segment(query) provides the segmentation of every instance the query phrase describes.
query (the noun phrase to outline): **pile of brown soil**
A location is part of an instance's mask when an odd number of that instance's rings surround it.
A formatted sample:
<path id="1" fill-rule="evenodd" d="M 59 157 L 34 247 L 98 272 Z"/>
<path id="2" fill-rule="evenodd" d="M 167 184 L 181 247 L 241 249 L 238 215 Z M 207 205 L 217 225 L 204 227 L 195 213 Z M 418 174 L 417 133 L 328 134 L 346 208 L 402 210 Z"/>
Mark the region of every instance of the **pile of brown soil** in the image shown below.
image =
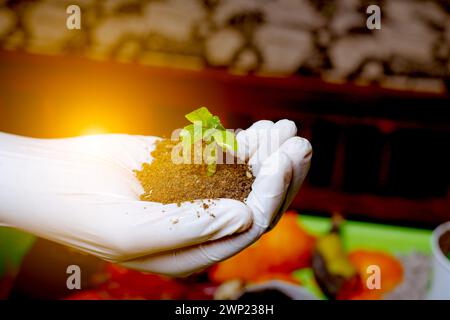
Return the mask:
<path id="1" fill-rule="evenodd" d="M 250 167 L 246 164 L 238 164 L 235 158 L 232 164 L 217 164 L 216 172 L 211 176 L 207 175 L 207 164 L 174 164 L 171 158 L 172 149 L 178 144 L 178 141 L 166 140 L 161 140 L 156 145 L 155 149 L 151 154 L 154 160 L 150 163 L 145 163 L 140 171 L 136 171 L 136 175 L 144 189 L 144 193 L 140 196 L 141 200 L 164 203 L 177 203 L 202 199 L 228 198 L 243 201 L 247 198 L 251 190 L 251 186 L 254 180 Z"/>

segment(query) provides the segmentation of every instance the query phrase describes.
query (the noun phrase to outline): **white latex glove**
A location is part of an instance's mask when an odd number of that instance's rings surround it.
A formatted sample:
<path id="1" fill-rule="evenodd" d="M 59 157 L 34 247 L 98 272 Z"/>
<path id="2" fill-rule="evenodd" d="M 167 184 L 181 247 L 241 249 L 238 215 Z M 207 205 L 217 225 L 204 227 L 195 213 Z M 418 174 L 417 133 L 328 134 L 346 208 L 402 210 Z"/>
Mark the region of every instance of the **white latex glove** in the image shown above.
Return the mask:
<path id="1" fill-rule="evenodd" d="M 258 239 L 279 217 L 299 188 L 308 170 L 312 147 L 307 140 L 297 137 L 295 125 L 291 121 L 283 120 L 275 124 L 269 121 L 259 121 L 249 129 L 238 134 L 239 156 L 246 159 L 253 165 L 256 178 L 246 203 L 229 199 L 214 200 L 214 205 L 208 210 L 214 213 L 215 218 L 203 209 L 201 201 L 164 205 L 159 203 L 139 201 L 139 196 L 143 191 L 132 170 L 140 169 L 142 163 L 151 161 L 150 153 L 157 138 L 125 135 L 102 135 L 63 139 L 33 139 L 0 133 L 0 224 L 15 227 L 45 238 L 70 246 L 112 262 L 117 262 L 135 269 L 169 275 L 186 275 L 233 255 Z M 257 146 L 266 144 L 270 135 L 277 131 L 281 133 L 279 141 L 271 144 L 267 152 Z M 251 133 L 257 129 L 257 137 Z"/>

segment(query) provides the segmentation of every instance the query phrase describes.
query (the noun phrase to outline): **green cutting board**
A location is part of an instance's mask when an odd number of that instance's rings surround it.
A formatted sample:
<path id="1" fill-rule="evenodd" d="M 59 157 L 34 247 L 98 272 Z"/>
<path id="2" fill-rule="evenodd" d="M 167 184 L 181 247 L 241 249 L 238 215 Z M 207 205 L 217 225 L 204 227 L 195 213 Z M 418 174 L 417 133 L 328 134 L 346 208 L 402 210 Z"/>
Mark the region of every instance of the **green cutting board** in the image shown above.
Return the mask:
<path id="1" fill-rule="evenodd" d="M 33 235 L 14 229 L 6 227 L 0 227 L 0 279 L 6 271 L 14 273 L 18 269 L 23 258 L 28 251 L 31 247 L 34 242 L 35 238 Z"/>
<path id="2" fill-rule="evenodd" d="M 345 221 L 342 226 L 341 232 L 344 245 L 347 250 L 362 249 L 380 250 L 392 253 L 409 253 L 413 251 L 427 254 L 431 254 L 431 246 L 430 242 L 432 231 L 428 230 L 370 223 L 350 221 Z M 312 234 L 318 235 L 326 233 L 331 228 L 331 219 L 327 218 L 317 217 L 305 215 L 299 216 L 299 223 Z"/>

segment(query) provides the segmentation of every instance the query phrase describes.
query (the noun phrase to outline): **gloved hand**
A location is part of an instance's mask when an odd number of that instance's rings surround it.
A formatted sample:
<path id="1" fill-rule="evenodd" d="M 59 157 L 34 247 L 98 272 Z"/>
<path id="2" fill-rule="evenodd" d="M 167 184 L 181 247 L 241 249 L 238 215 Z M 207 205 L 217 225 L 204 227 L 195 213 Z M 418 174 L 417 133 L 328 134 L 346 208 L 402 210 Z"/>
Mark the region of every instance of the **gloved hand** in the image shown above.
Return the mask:
<path id="1" fill-rule="evenodd" d="M 246 203 L 229 199 L 214 200 L 213 210 L 215 218 L 205 212 L 200 201 L 164 205 L 159 203 L 139 201 L 139 196 L 143 191 L 132 170 L 140 169 L 142 163 L 151 161 L 150 153 L 157 138 L 114 134 L 61 139 L 33 139 L 0 133 L 0 224 L 19 228 L 41 237 L 61 243 L 95 255 L 103 259 L 144 271 L 176 276 L 189 274 L 235 254 L 258 239 L 263 233 L 277 221 L 298 190 L 308 170 L 311 154 L 311 147 L 308 141 L 295 136 L 297 127 L 290 121 L 282 120 L 274 124 L 269 121 L 261 121 L 237 135 L 238 143 L 238 156 L 247 160 L 252 165 L 256 178 Z"/>

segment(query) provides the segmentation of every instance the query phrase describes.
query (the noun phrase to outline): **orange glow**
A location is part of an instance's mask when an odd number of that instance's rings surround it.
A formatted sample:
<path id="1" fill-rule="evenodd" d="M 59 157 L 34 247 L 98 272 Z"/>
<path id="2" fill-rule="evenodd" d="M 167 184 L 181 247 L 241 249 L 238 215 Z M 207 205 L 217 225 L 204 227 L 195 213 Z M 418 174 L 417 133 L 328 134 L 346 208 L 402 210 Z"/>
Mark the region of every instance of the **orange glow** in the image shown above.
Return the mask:
<path id="1" fill-rule="evenodd" d="M 95 125 L 91 125 L 93 126 L 89 126 L 81 130 L 80 135 L 95 135 L 108 133 L 110 131 L 105 128 L 101 126 Z"/>
<path id="2" fill-rule="evenodd" d="M 121 133 L 163 136 L 169 136 L 174 129 L 185 125 L 185 114 L 202 105 L 208 106 L 213 113 L 223 116 L 225 112 L 224 103 L 228 101 L 227 96 L 219 86 L 210 81 L 205 84 L 203 78 L 198 78 L 197 73 L 110 62 L 98 62 L 70 56 L 58 57 L 51 57 L 13 53 L 4 53 L 1 66 L 0 85 L 0 126 L 1 130 L 21 135 L 51 138 L 103 133 Z"/>

